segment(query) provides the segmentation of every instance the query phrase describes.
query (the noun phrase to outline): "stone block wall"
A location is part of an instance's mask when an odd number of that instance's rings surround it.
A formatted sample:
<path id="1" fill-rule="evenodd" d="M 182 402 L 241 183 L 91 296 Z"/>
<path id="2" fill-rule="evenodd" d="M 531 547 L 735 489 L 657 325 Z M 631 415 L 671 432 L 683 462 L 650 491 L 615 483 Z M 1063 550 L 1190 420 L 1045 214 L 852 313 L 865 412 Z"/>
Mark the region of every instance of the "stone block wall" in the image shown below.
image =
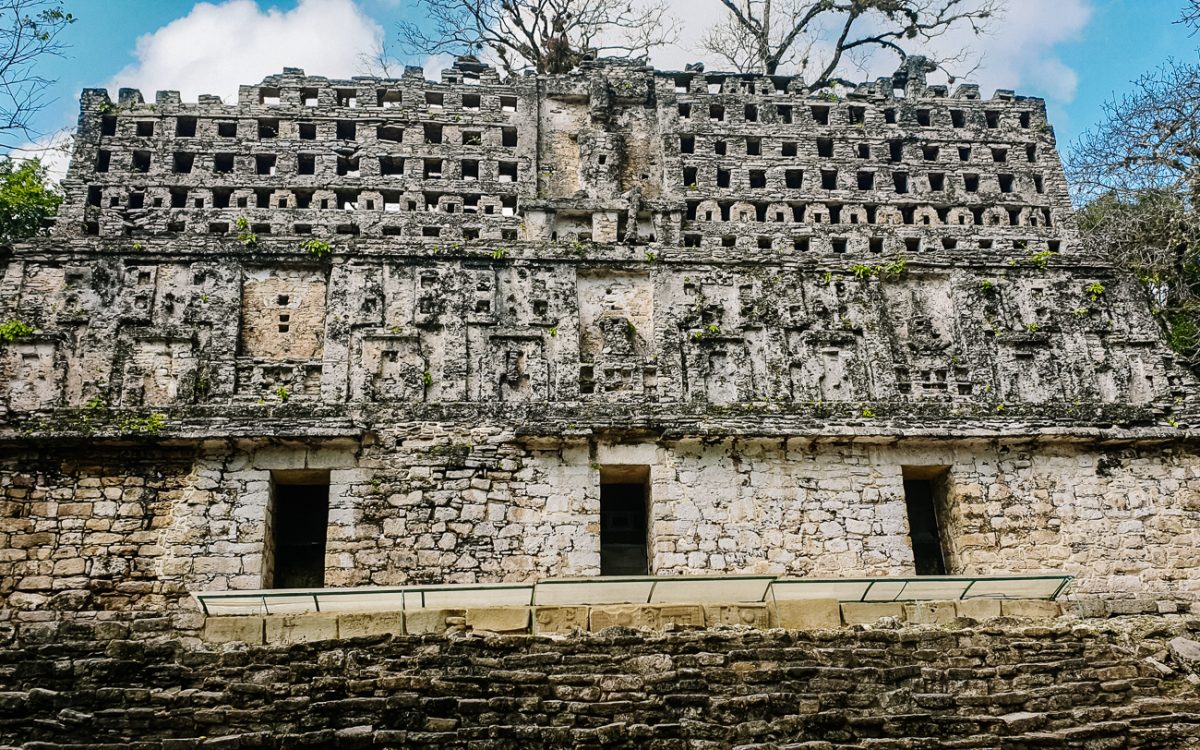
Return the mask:
<path id="1" fill-rule="evenodd" d="M 388 431 L 369 447 L 345 440 L 317 444 L 213 441 L 189 457 L 100 453 L 82 465 L 69 451 L 29 452 L 7 460 L 0 482 L 6 498 L 0 592 L 6 606 L 23 609 L 192 607 L 187 591 L 256 589 L 269 584 L 271 523 L 273 479 L 313 471 L 330 482 L 324 584 L 332 587 L 442 583 L 531 582 L 539 578 L 600 574 L 600 473 L 612 467 L 646 467 L 649 479 L 649 560 L 652 574 L 756 573 L 807 577 L 912 576 L 915 571 L 903 482 L 906 469 L 944 471 L 949 510 L 941 536 L 950 574 L 1059 573 L 1077 577 L 1067 594 L 1078 599 L 1128 600 L 1131 607 L 1194 608 L 1200 600 L 1200 461 L 1190 452 L 1125 446 L 1099 451 L 1088 446 L 900 441 L 882 444 L 782 439 L 682 440 L 640 443 L 516 438 L 500 427 L 455 432 L 430 425 Z"/>
<path id="2" fill-rule="evenodd" d="M 1178 660 L 1168 641 L 1196 637 L 1196 623 L 1150 623 L 1131 618 L 1092 626 L 1073 624 L 1022 626 L 1012 622 L 972 627 L 797 632 L 736 629 L 650 634 L 622 628 L 572 638 L 512 637 L 377 636 L 273 646 L 209 647 L 148 629 L 143 622 L 69 623 L 50 628 L 0 629 L 0 745 L 33 749 L 135 747 L 153 750 L 187 747 L 287 748 L 294 747 L 376 748 L 435 747 L 500 749 L 596 746 L 666 750 L 701 747 L 734 747 L 757 750 L 793 747 L 857 750 L 864 748 L 1147 748 L 1181 750 L 1198 747 L 1197 692 L 1186 661 Z"/>

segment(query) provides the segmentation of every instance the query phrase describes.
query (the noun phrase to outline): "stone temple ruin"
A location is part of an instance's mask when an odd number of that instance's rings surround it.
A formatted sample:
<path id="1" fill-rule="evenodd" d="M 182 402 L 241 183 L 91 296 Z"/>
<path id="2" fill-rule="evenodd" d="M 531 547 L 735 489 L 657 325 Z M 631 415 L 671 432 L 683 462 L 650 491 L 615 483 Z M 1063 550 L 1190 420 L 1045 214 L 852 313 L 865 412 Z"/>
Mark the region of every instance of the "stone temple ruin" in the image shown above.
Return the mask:
<path id="1" fill-rule="evenodd" d="M 326 747 L 475 746 L 775 747 L 790 736 L 858 748 L 866 737 L 910 738 L 886 747 L 943 747 L 929 737 L 988 737 L 968 747 L 1082 747 L 1096 737 L 1125 737 L 1116 747 L 1187 747 L 1200 722 L 1185 667 L 1200 605 L 1200 479 L 1194 378 L 1175 362 L 1135 281 L 1080 243 L 1043 101 L 926 84 L 922 60 L 837 98 L 788 77 L 657 71 L 628 61 L 591 61 L 573 75 L 511 78 L 463 57 L 435 83 L 409 68 L 400 79 L 327 80 L 293 69 L 241 88 L 237 102 L 86 90 L 64 204 L 52 235 L 0 253 L 0 319 L 34 329 L 0 345 L 0 744 L 146 741 L 230 735 L 242 747 L 291 747 L 280 736 Z M 250 689 L 249 664 L 269 670 L 285 704 Z M 1132 646 L 1112 616 L 1155 615 Z M 1022 626 L 1021 616 L 1090 617 L 1087 633 L 1056 619 Z M 1050 580 L 1049 596 L 1013 599 L 1010 592 Z M 172 725 L 137 714 L 167 704 Z M 539 693 L 511 670 L 560 687 Z M 576 598 L 538 599 L 557 582 Z M 729 680 L 741 673 L 768 674 L 767 685 Z M 446 687 L 466 671 L 487 685 Z M 580 676 L 572 661 L 610 664 Z M 696 588 L 662 594 L 690 576 Z"/>

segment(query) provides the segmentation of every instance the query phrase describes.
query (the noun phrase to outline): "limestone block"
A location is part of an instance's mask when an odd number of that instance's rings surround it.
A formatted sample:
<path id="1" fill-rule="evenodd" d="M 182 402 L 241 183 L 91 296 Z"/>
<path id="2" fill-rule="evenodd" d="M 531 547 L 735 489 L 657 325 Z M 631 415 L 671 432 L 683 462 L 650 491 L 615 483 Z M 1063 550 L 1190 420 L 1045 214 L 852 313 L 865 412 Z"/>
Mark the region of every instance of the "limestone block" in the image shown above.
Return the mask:
<path id="1" fill-rule="evenodd" d="M 803 630 L 838 628 L 842 624 L 840 603 L 835 599 L 804 599 L 800 600 L 777 600 L 774 605 L 774 625 L 781 628 Z"/>
<path id="2" fill-rule="evenodd" d="M 957 616 L 981 621 L 1001 616 L 1001 601 L 996 599 L 968 599 L 954 602 Z"/>
<path id="3" fill-rule="evenodd" d="M 703 606 L 705 623 L 709 628 L 718 625 L 734 625 L 766 629 L 770 625 L 770 615 L 766 604 L 719 604 Z"/>
<path id="4" fill-rule="evenodd" d="M 860 624 L 869 625 L 875 624 L 879 619 L 892 616 L 903 623 L 904 617 L 904 604 L 897 602 L 846 602 L 841 605 L 843 622 L 848 625 Z"/>
<path id="5" fill-rule="evenodd" d="M 402 612 L 356 612 L 338 614 L 338 638 L 349 638 L 380 635 L 399 635 L 404 633 L 404 617 Z"/>
<path id="6" fill-rule="evenodd" d="M 233 642 L 243 642 L 254 645 L 261 645 L 264 641 L 264 618 L 255 616 L 222 616 L 206 618 L 203 626 L 202 637 L 205 641 L 216 643 Z"/>
<path id="7" fill-rule="evenodd" d="M 405 612 L 405 631 L 409 634 L 442 634 L 450 627 L 449 618 L 465 618 L 465 610 L 457 609 L 418 609 Z"/>
<path id="8" fill-rule="evenodd" d="M 1005 600 L 1001 602 L 1002 616 L 1031 619 L 1053 619 L 1059 617 L 1061 613 L 1061 607 L 1057 602 L 1041 600 Z"/>
<path id="9" fill-rule="evenodd" d="M 704 627 L 705 623 L 703 608 L 699 605 L 670 605 L 658 607 L 658 618 L 660 627 L 665 629 L 668 625 L 679 627 Z"/>
<path id="10" fill-rule="evenodd" d="M 601 605 L 591 607 L 589 630 L 598 631 L 613 627 L 622 627 L 660 629 L 659 608 L 642 605 Z"/>
<path id="11" fill-rule="evenodd" d="M 912 624 L 939 625 L 952 625 L 958 616 L 954 601 L 919 601 L 905 604 L 903 608 L 905 619 Z"/>
<path id="12" fill-rule="evenodd" d="M 533 633 L 570 633 L 580 630 L 588 630 L 589 607 L 584 606 L 567 606 L 563 607 L 535 607 L 533 618 Z"/>
<path id="13" fill-rule="evenodd" d="M 267 644 L 287 644 L 336 639 L 338 635 L 337 615 L 320 613 L 269 616 L 265 618 L 265 639 Z"/>
<path id="14" fill-rule="evenodd" d="M 1200 664 L 1200 642 L 1182 637 L 1177 637 L 1168 642 L 1168 647 L 1169 651 L 1173 658 L 1180 664 L 1187 667 L 1192 668 Z"/>
<path id="15" fill-rule="evenodd" d="M 466 625 L 473 630 L 483 630 L 497 632 L 523 632 L 528 631 L 530 624 L 530 607 L 488 607 L 486 608 L 471 608 L 466 611 Z"/>

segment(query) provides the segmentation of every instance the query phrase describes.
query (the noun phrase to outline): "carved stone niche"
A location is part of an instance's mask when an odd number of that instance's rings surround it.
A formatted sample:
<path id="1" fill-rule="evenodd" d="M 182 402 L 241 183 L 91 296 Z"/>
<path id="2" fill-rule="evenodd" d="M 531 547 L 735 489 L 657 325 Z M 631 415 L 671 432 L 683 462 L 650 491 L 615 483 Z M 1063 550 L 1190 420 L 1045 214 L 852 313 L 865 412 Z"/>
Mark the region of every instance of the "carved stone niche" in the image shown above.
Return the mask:
<path id="1" fill-rule="evenodd" d="M 483 365 L 487 370 L 489 376 L 480 379 L 480 401 L 493 400 L 508 402 L 545 401 L 549 397 L 549 366 L 544 353 L 542 337 L 538 336 L 508 335 L 497 335 L 489 338 L 488 359 Z"/>
<path id="2" fill-rule="evenodd" d="M 126 405 L 165 406 L 178 402 L 187 403 L 192 402 L 195 389 L 196 360 L 191 339 L 154 337 L 136 339 L 131 342 L 129 354 L 122 368 L 121 404 Z"/>
<path id="3" fill-rule="evenodd" d="M 56 345 L 52 342 L 19 341 L 10 344 L 0 349 L 3 358 L 0 369 L 5 385 L 5 399 L 9 409 L 16 411 L 30 411 L 57 406 L 62 396 L 60 369 L 55 367 Z"/>
<path id="4" fill-rule="evenodd" d="M 1000 385 L 1000 392 L 1004 401 L 1012 403 L 1043 403 L 1064 400 L 1063 383 L 1055 351 L 1048 346 L 1044 336 L 1026 335 L 1016 335 L 999 341 L 997 363 L 997 381 Z"/>
<path id="5" fill-rule="evenodd" d="M 1168 390 L 1168 373 L 1162 355 L 1155 350 L 1154 341 L 1132 342 L 1111 345 L 1108 361 L 1109 368 L 1104 374 L 1102 389 L 1108 401 L 1125 402 L 1138 405 L 1149 403 Z"/>
<path id="6" fill-rule="evenodd" d="M 702 399 L 709 403 L 732 403 L 750 400 L 753 392 L 752 369 L 748 348 L 742 339 L 733 337 L 705 338 L 701 343 L 692 342 L 689 348 L 693 354 L 689 359 L 689 370 L 700 376 L 690 383 L 690 399 L 699 400 L 698 387 L 702 389 Z"/>
<path id="7" fill-rule="evenodd" d="M 317 270 L 254 269 L 246 271 L 243 283 L 241 340 L 241 354 L 261 360 L 280 361 L 315 360 L 322 358 L 325 327 L 327 283 L 323 273 Z"/>
<path id="8" fill-rule="evenodd" d="M 365 336 L 358 342 L 359 354 L 353 361 L 357 363 L 351 374 L 351 401 L 394 401 L 417 402 L 425 400 L 426 389 L 425 374 L 429 368 L 428 362 L 422 353 L 419 338 L 415 336 L 401 336 L 382 335 L 378 336 Z"/>
<path id="9" fill-rule="evenodd" d="M 580 322 L 580 356 L 582 361 L 596 361 L 606 358 L 627 359 L 649 347 L 654 325 L 653 287 L 649 274 L 601 271 L 579 273 L 578 290 Z"/>
<path id="10" fill-rule="evenodd" d="M 797 401 L 847 401 L 865 397 L 856 382 L 861 376 L 861 363 L 857 338 L 851 332 L 830 332 L 824 331 L 806 332 L 791 329 L 788 333 L 788 344 L 791 357 L 790 372 L 792 400 Z"/>

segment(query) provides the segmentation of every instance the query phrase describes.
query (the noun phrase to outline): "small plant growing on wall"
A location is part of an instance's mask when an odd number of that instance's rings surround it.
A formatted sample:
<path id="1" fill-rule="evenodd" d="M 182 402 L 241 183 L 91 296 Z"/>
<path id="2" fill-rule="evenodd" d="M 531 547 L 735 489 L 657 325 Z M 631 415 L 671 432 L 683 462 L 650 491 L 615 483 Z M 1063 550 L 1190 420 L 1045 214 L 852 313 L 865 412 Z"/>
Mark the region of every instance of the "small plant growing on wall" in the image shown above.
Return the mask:
<path id="1" fill-rule="evenodd" d="M 274 390 L 274 394 L 280 401 L 286 403 L 290 397 L 290 393 L 288 389 L 284 386 L 280 386 Z"/>
<path id="2" fill-rule="evenodd" d="M 1044 250 L 1042 251 L 1034 252 L 1028 258 L 1030 263 L 1041 270 L 1045 270 L 1047 267 L 1049 259 L 1057 253 L 1051 250 Z"/>
<path id="3" fill-rule="evenodd" d="M 132 416 L 122 419 L 118 424 L 118 428 L 121 432 L 129 434 L 158 435 L 166 425 L 166 416 L 161 413 L 152 413 L 143 417 Z"/>
<path id="4" fill-rule="evenodd" d="M 877 278 L 884 280 L 898 278 L 906 271 L 907 261 L 904 256 L 899 256 L 892 261 L 873 266 L 862 264 L 855 264 L 851 266 L 850 270 L 857 279 Z"/>
<path id="5" fill-rule="evenodd" d="M 709 324 L 704 328 L 699 330 L 693 331 L 692 336 L 693 340 L 698 341 L 702 340 L 705 338 L 719 335 L 721 329 L 715 324 Z"/>
<path id="6" fill-rule="evenodd" d="M 1090 297 L 1091 301 L 1095 302 L 1099 300 L 1100 296 L 1104 294 L 1105 288 L 1100 282 L 1095 281 L 1085 287 L 1085 291 Z"/>
<path id="7" fill-rule="evenodd" d="M 424 370 L 421 377 L 423 385 L 427 387 L 432 385 L 433 379 L 431 372 L 428 370 Z"/>
<path id="8" fill-rule="evenodd" d="M 300 244 L 301 249 L 306 252 L 318 258 L 323 258 L 332 252 L 332 246 L 328 241 L 317 238 L 312 238 Z"/>
<path id="9" fill-rule="evenodd" d="M 244 248 L 252 249 L 258 246 L 258 236 L 254 233 L 250 231 L 249 223 L 245 217 L 240 217 L 235 221 L 235 226 L 238 231 L 237 240 Z"/>
<path id="10" fill-rule="evenodd" d="M 34 333 L 35 329 L 22 321 L 13 319 L 0 324 L 0 342 L 10 343 L 22 338 L 28 337 Z"/>

